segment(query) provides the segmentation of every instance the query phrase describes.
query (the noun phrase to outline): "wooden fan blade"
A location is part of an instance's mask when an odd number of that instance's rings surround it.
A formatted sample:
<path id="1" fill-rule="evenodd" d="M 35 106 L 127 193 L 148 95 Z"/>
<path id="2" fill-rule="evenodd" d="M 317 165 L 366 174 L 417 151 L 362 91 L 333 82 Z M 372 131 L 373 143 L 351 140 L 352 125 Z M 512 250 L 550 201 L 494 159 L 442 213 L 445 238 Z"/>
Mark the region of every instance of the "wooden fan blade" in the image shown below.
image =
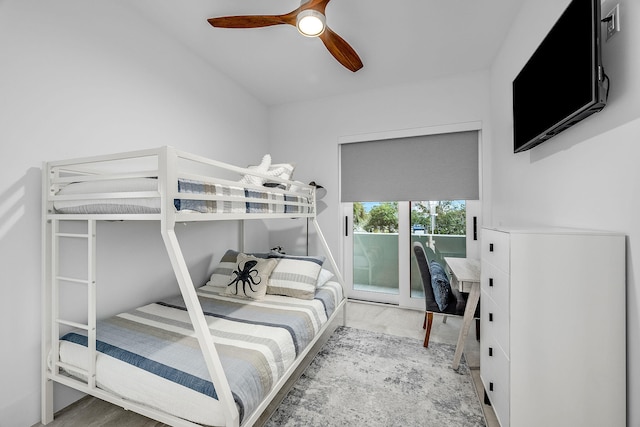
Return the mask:
<path id="1" fill-rule="evenodd" d="M 295 25 L 295 15 L 292 17 L 290 13 L 285 15 L 259 15 L 237 16 L 231 16 L 212 18 L 208 19 L 208 21 L 213 27 L 224 28 L 254 28 L 271 26 L 285 24 Z"/>
<path id="2" fill-rule="evenodd" d="M 317 10 L 323 14 L 325 13 L 325 9 L 330 0 L 312 0 L 300 6 L 294 10 L 286 14 L 278 15 L 258 15 L 230 16 L 207 19 L 212 26 L 222 28 L 251 28 L 264 27 L 282 24 L 287 24 L 296 26 L 296 19 L 299 12 L 308 9 L 312 9 Z"/>
<path id="3" fill-rule="evenodd" d="M 326 47 L 338 62 L 351 71 L 355 72 L 362 68 L 363 64 L 357 53 L 355 51 L 346 41 L 328 27 L 326 27 L 323 33 L 319 37 L 323 42 Z"/>
<path id="4" fill-rule="evenodd" d="M 324 16 L 326 7 L 330 0 L 311 0 L 306 3 L 302 4 L 296 11 L 293 11 L 296 13 L 303 10 L 310 9 L 316 10 L 323 14 Z"/>

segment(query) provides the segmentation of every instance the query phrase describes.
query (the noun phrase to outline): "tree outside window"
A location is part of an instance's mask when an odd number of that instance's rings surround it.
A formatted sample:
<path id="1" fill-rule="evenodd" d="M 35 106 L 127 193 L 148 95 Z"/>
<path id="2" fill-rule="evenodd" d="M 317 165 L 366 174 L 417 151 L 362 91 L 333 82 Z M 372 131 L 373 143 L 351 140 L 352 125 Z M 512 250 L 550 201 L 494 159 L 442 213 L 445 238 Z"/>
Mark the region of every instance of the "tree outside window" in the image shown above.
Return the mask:
<path id="1" fill-rule="evenodd" d="M 425 234 L 460 235 L 466 235 L 466 201 L 437 201 L 433 202 L 421 201 L 411 203 L 411 223 L 413 228 L 423 230 Z M 375 203 L 368 212 L 362 202 L 355 202 L 353 208 L 355 229 L 373 233 L 394 233 L 398 231 L 398 202 L 389 202 Z"/>
<path id="2" fill-rule="evenodd" d="M 427 234 L 458 235 L 466 235 L 466 205 L 465 201 L 449 201 L 423 202 L 413 202 L 411 212 L 411 222 L 414 226 L 419 225 L 423 226 Z M 435 210 L 434 214 L 435 220 L 432 222 L 432 210 Z M 431 209 L 430 205 L 434 206 Z"/>

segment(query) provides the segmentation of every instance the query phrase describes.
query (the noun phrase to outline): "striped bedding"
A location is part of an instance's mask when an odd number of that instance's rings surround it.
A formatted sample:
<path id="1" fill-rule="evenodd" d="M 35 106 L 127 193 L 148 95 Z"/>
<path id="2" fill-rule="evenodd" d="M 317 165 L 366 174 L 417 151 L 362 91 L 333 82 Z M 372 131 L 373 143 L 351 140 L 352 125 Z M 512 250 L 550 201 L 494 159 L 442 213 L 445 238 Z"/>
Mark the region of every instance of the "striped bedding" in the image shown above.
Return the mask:
<path id="1" fill-rule="evenodd" d="M 211 382 L 181 296 L 177 296 L 127 312 L 99 322 L 97 330 L 97 346 L 98 352 L 96 381 L 98 386 L 112 391 L 124 397 L 173 414 L 197 423 L 208 425 L 218 425 L 223 421 L 220 414 L 215 411 L 218 405 L 216 392 Z M 318 289 L 314 300 L 301 300 L 289 297 L 269 295 L 263 300 L 247 300 L 220 295 L 225 289 L 206 285 L 198 289 L 198 295 L 233 395 L 242 419 L 252 413 L 287 369 L 312 340 L 342 299 L 340 284 L 330 281 Z M 86 361 L 87 338 L 85 331 L 74 331 L 62 336 L 60 344 L 60 361 L 82 368 Z"/>
<path id="2" fill-rule="evenodd" d="M 205 213 L 304 213 L 305 208 L 293 203 L 309 203 L 309 197 L 292 196 L 266 190 L 262 191 L 248 188 L 206 183 L 188 180 L 179 180 L 178 185 L 180 192 L 196 194 L 219 195 L 237 197 L 239 201 L 218 201 L 177 199 L 173 201 L 177 210 L 188 210 Z M 263 199 L 258 201 L 246 201 L 247 198 Z M 273 202 L 287 202 L 282 204 Z"/>
<path id="3" fill-rule="evenodd" d="M 229 196 L 233 200 L 202 200 L 174 199 L 174 205 L 178 211 L 210 213 L 309 213 L 310 198 L 305 195 L 289 195 L 266 187 L 262 190 L 240 186 L 225 185 L 182 179 L 178 179 L 178 192 L 193 194 Z M 147 214 L 160 213 L 161 203 L 159 196 L 145 198 L 117 198 L 66 200 L 56 200 L 53 205 L 57 213 L 68 214 Z M 65 196 L 78 196 L 96 193 L 116 193 L 158 191 L 158 180 L 150 178 L 132 178 L 104 181 L 92 181 L 73 183 L 60 190 L 56 195 Z M 301 206 L 296 203 L 303 203 L 307 206 Z M 247 200 L 253 198 L 261 200 Z"/>

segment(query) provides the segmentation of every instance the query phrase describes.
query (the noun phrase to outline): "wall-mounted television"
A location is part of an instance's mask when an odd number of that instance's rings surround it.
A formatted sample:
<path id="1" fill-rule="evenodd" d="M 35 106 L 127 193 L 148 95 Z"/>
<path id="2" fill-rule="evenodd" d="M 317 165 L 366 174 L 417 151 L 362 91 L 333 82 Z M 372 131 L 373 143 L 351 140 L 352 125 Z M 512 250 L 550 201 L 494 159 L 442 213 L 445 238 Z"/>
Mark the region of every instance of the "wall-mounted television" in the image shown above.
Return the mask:
<path id="1" fill-rule="evenodd" d="M 603 69 L 601 58 L 601 23 L 600 0 L 572 0 L 550 31 L 513 81 L 513 105 L 514 153 L 530 149 L 547 140 L 594 113 L 605 107 L 609 83 Z"/>

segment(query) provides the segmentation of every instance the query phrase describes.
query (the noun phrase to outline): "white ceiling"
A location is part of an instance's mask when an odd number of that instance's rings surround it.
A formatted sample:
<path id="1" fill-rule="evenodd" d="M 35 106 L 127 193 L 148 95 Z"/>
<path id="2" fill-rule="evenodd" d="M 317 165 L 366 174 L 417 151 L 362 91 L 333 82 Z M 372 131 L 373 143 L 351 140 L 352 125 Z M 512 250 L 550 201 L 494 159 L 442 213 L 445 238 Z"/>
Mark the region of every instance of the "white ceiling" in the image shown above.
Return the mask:
<path id="1" fill-rule="evenodd" d="M 420 81 L 489 68 L 524 0 L 332 0 L 326 8 L 327 25 L 347 41 L 358 53 L 364 64 L 362 69 L 354 73 L 341 66 L 329 53 L 320 40 L 302 37 L 293 26 L 285 25 L 254 29 L 224 29 L 211 27 L 206 19 L 217 16 L 255 14 L 282 14 L 297 8 L 300 3 L 296 0 L 137 0 L 126 3 L 232 79 L 268 106 Z"/>

